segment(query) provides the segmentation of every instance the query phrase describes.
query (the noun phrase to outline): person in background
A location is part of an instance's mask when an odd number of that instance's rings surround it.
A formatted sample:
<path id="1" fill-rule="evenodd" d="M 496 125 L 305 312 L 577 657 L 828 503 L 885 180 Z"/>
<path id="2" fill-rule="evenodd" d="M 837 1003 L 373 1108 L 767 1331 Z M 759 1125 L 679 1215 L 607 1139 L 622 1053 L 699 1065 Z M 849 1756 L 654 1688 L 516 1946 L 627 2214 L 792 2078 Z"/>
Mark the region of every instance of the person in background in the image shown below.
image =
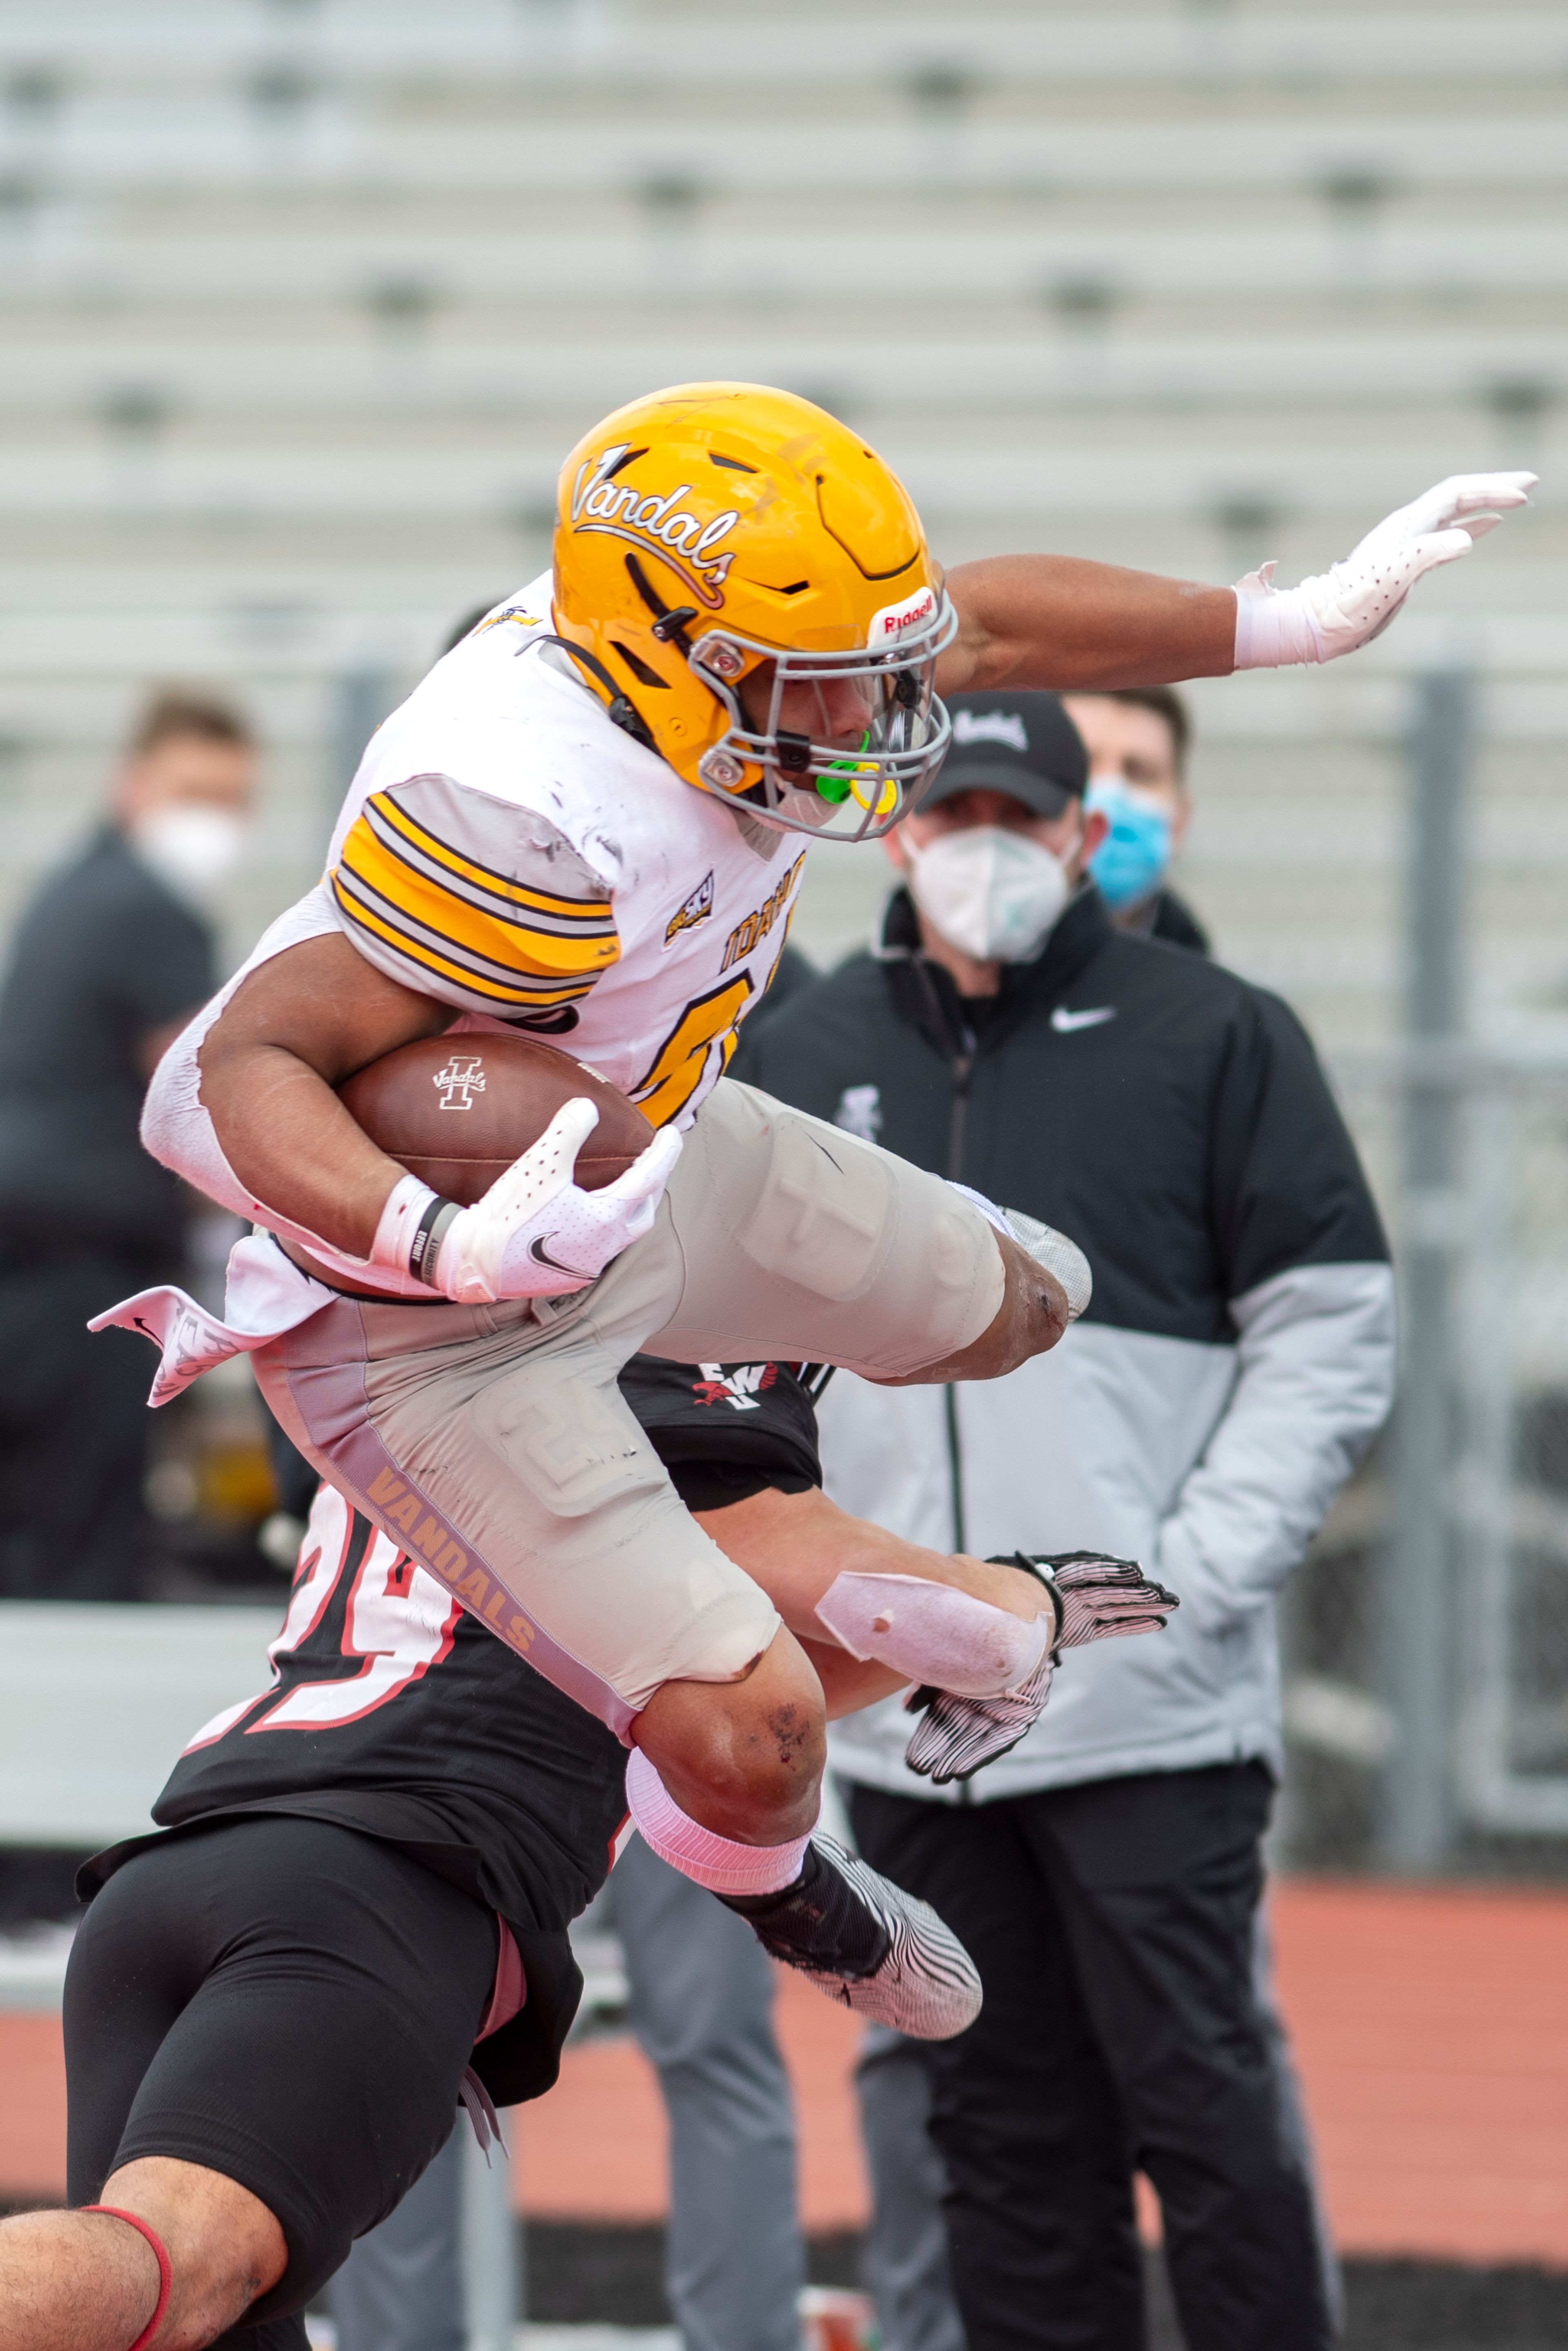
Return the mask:
<path id="1" fill-rule="evenodd" d="M 806 2252 L 799 2217 L 794 2103 L 774 2023 L 775 1969 L 744 1922 L 680 1875 L 634 1835 L 628 1840 L 587 1923 L 612 1926 L 624 1951 L 632 2032 L 658 2077 L 670 2126 L 670 2211 L 665 2251 L 665 2287 L 685 2351 L 800 2351 L 798 2300 L 806 2281 Z"/>
<path id="2" fill-rule="evenodd" d="M 205 695 L 165 691 L 148 705 L 112 777 L 106 815 L 79 852 L 44 883 L 19 919 L 0 1002 L 0 1599 L 124 1601 L 140 1597 L 149 1562 L 152 1527 L 142 1500 L 150 1424 L 144 1350 L 130 1333 L 89 1334 L 87 1320 L 120 1296 L 181 1272 L 184 1216 L 183 1186 L 142 1150 L 137 1130 L 144 1089 L 162 1051 L 215 985 L 214 935 L 203 902 L 242 853 L 254 790 L 256 751 L 249 727 L 231 707 Z M 0 1922 L 75 1912 L 71 1862 L 42 1851 L 0 1862 Z"/>
<path id="3" fill-rule="evenodd" d="M 801 950 L 787 943 L 780 952 L 771 982 L 763 997 L 747 1017 L 753 1030 L 759 1021 L 766 1021 L 794 999 L 819 977 L 815 967 Z"/>
<path id="4" fill-rule="evenodd" d="M 1173 688 L 1161 685 L 1063 696 L 1062 706 L 1083 740 L 1090 762 L 1086 809 L 1103 814 L 1108 829 L 1088 869 L 1118 928 L 1207 955 L 1209 938 L 1186 903 L 1167 886 L 1167 872 L 1188 831 L 1193 808 L 1186 778 L 1192 729 L 1186 705 Z"/>
<path id="5" fill-rule="evenodd" d="M 1117 928 L 1089 874 L 1110 829 L 1103 809 L 1084 809 L 1089 758 L 1056 696 L 1022 692 L 955 696 L 953 750 L 919 809 L 886 844 L 900 875 L 875 952 L 852 956 L 740 1045 L 731 1074 L 1073 1235 L 1091 1262 L 1093 1297 L 1057 1350 L 991 1384 L 898 1389 L 837 1374 L 820 1407 L 830 1498 L 902 1538 L 978 1554 L 1094 1548 L 1139 1561 L 1181 1600 L 1159 1639 L 1106 1642 L 1064 1659 L 1040 1719 L 975 1777 L 939 1786 L 905 1768 L 909 1719 L 896 1698 L 833 1728 L 830 1750 L 865 1859 L 935 1907 L 977 1959 L 985 2001 L 977 2022 L 950 2043 L 873 2048 L 862 2085 L 879 2192 L 911 2141 L 906 2061 L 924 2069 L 945 2183 L 947 2252 L 967 2351 L 1142 2351 L 1145 2323 L 1132 2184 L 1141 2170 L 1159 2194 L 1172 2286 L 1188 2351 L 1328 2351 L 1335 2321 L 1309 2154 L 1277 2024 L 1258 1991 L 1262 1839 L 1282 1758 L 1273 1599 L 1393 1400 L 1395 1296 L 1386 1245 L 1355 1154 L 1301 1025 L 1281 1001 L 1199 956 Z M 910 2288 L 940 2294 L 939 2257 L 908 2228 L 888 2231 L 882 2275 L 903 2284 L 884 2335 L 903 2351 L 952 2351 L 952 2327 L 908 2325 Z"/>

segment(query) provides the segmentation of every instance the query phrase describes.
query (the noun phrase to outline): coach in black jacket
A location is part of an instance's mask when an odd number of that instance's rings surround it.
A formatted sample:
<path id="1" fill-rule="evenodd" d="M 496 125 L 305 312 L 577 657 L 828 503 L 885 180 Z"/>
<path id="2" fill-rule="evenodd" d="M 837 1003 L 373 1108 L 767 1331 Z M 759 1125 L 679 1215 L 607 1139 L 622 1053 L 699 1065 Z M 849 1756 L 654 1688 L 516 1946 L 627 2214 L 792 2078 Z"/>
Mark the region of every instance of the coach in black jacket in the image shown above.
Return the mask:
<path id="1" fill-rule="evenodd" d="M 781 1010 L 738 1055 L 734 1074 L 1066 1230 L 1091 1259 L 1093 1302 L 1058 1349 L 1001 1381 L 951 1389 L 883 1389 L 840 1374 L 822 1404 L 823 1464 L 834 1499 L 909 1538 L 977 1553 L 1095 1546 L 1142 1560 L 1182 1598 L 1166 1632 L 1067 1657 L 1043 1718 L 1019 1746 L 961 1789 L 935 1790 L 903 1766 L 909 1721 L 894 1702 L 836 1730 L 833 1755 L 867 1858 L 933 1902 L 968 1944 L 986 1983 L 983 2016 L 958 2042 L 925 2050 L 957 2297 L 970 2351 L 1082 2345 L 1128 2351 L 1144 2340 L 1131 2179 L 1141 2168 L 1160 2193 L 1173 2283 L 1190 2351 L 1320 2351 L 1333 2335 L 1300 2120 L 1254 1981 L 1261 1836 L 1281 1755 L 1272 1598 L 1390 1405 L 1394 1369 L 1393 1282 L 1375 1209 L 1308 1040 L 1284 1004 L 1197 956 L 1117 931 L 1082 871 L 1103 820 L 1082 818 L 1083 747 L 1049 695 L 961 697 L 962 743 L 893 848 L 912 885 L 892 897 L 881 941 Z"/>

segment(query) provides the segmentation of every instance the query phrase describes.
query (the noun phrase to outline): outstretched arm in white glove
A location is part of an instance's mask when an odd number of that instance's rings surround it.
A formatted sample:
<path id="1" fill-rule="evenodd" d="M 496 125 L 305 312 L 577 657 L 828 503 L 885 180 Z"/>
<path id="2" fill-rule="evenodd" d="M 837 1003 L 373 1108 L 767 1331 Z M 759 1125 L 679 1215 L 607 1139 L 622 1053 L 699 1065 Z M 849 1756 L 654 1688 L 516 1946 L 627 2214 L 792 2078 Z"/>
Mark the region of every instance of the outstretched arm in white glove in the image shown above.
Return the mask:
<path id="1" fill-rule="evenodd" d="M 1530 472 L 1452 476 L 1389 517 L 1365 536 L 1344 560 L 1291 590 L 1272 587 L 1273 561 L 1237 582 L 1236 670 L 1329 661 L 1358 648 L 1386 629 L 1417 580 L 1426 572 L 1469 553 L 1473 541 L 1497 527 L 1506 510 L 1525 505 L 1538 477 Z"/>
<path id="2" fill-rule="evenodd" d="M 579 1150 L 598 1123 L 599 1112 L 586 1097 L 566 1102 L 534 1144 L 516 1160 L 476 1204 L 460 1208 L 410 1176 L 398 1184 L 385 1202 L 371 1259 L 413 1274 L 461 1304 L 559 1295 L 587 1287 L 621 1252 L 652 1230 L 661 1196 L 683 1145 L 679 1134 L 666 1126 L 616 1180 L 599 1190 L 583 1190 L 572 1176 Z"/>

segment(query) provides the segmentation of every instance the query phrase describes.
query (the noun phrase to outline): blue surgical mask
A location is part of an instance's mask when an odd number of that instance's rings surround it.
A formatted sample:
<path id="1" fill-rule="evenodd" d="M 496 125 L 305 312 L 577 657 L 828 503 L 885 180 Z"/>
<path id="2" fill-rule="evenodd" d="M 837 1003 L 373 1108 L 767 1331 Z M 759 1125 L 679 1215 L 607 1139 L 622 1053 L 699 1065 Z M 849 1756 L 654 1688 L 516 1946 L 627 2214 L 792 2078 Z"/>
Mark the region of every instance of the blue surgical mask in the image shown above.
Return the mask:
<path id="1" fill-rule="evenodd" d="M 1163 883 L 1172 854 L 1173 824 L 1169 811 L 1160 799 L 1116 773 L 1092 779 L 1086 793 L 1085 810 L 1103 812 L 1110 831 L 1088 864 L 1093 881 L 1113 911 L 1141 903 L 1154 893 Z"/>

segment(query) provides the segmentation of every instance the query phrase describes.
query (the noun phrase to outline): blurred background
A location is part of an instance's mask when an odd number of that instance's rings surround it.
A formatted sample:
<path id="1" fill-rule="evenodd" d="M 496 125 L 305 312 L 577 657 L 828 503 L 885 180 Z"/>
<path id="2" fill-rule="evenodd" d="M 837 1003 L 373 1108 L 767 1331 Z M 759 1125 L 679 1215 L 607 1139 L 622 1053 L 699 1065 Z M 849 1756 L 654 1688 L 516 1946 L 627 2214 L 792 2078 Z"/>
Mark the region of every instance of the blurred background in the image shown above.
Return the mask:
<path id="1" fill-rule="evenodd" d="M 542 569 L 560 455 L 603 411 L 659 383 L 713 375 L 782 383 L 851 419 L 907 480 L 942 558 L 1047 548 L 1226 583 L 1271 556 L 1287 583 L 1327 566 L 1384 513 L 1452 471 L 1531 466 L 1544 476 L 1533 509 L 1424 587 L 1389 635 L 1345 664 L 1194 686 L 1196 826 L 1177 878 L 1228 964 L 1289 997 L 1324 1050 L 1396 1239 L 1406 1292 L 1408 1378 L 1399 1421 L 1337 1509 L 1285 1603 L 1291 1768 L 1275 1845 L 1284 1867 L 1557 1878 L 1568 1874 L 1568 10 L 1560 0 L 1363 0 L 1355 8 L 1244 0 L 5 0 L 0 30 L 0 946 L 19 906 L 90 825 L 116 752 L 152 683 L 219 690 L 248 714 L 264 746 L 262 824 L 221 909 L 229 964 L 312 878 L 362 743 L 465 615 Z M 153 1472 L 172 1598 L 280 1589 L 255 1533 L 277 1505 L 245 1384 L 206 1381 Z M 887 871 L 875 849 L 817 852 L 793 936 L 822 966 L 866 938 Z"/>

